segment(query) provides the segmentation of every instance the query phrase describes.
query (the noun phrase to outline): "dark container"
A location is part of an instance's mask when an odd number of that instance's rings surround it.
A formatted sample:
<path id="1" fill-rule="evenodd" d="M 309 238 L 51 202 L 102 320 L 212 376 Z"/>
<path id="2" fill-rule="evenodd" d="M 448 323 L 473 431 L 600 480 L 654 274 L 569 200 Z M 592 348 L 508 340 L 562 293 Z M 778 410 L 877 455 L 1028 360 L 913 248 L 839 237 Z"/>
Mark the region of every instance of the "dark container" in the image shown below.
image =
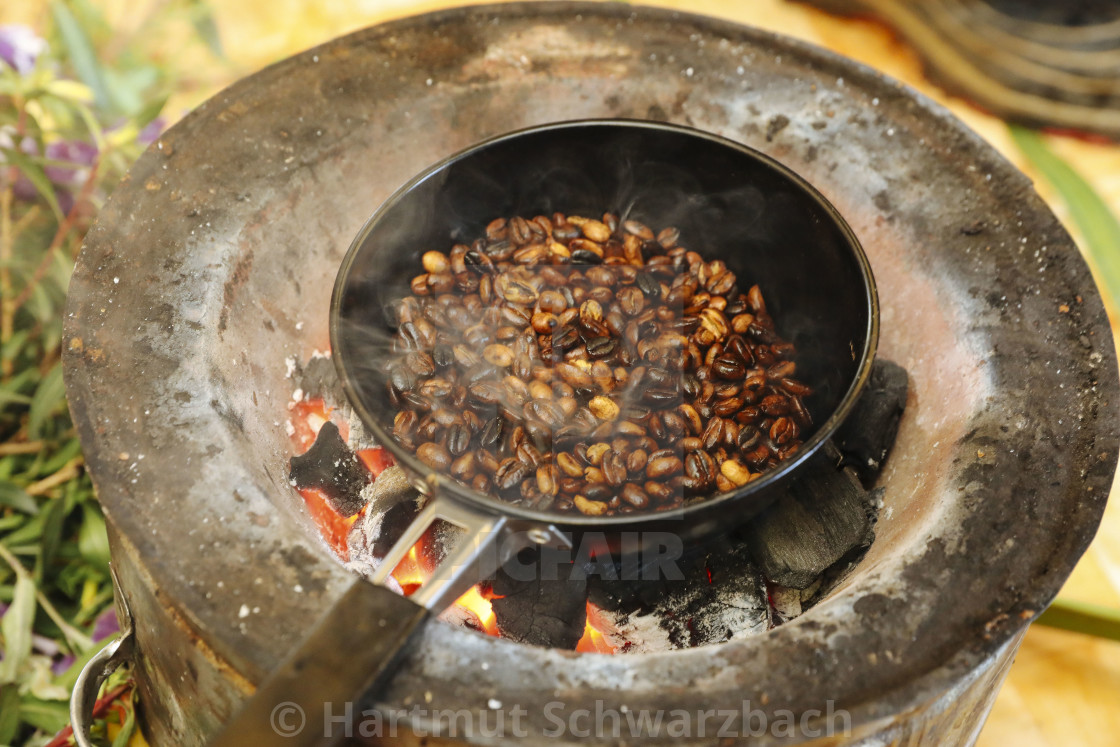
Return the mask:
<path id="1" fill-rule="evenodd" d="M 853 407 L 870 370 L 878 338 L 878 306 L 873 278 L 864 251 L 843 218 L 811 185 L 778 162 L 746 146 L 687 127 L 629 120 L 593 120 L 557 123 L 503 135 L 470 148 L 428 169 L 397 191 L 372 216 L 355 239 L 341 266 L 332 302 L 331 335 L 335 362 L 352 404 L 375 436 L 411 474 L 431 484 L 435 493 L 485 512 L 497 511 L 528 522 L 547 523 L 568 532 L 671 529 L 689 540 L 754 516 L 781 492 L 777 488 L 831 436 Z M 448 250 L 453 242 L 469 242 L 483 235 L 486 224 L 494 218 L 558 213 L 598 217 L 605 211 L 645 223 L 656 231 L 669 225 L 680 228 L 680 243 L 709 260 L 722 259 L 737 274 L 741 291 L 758 283 L 781 335 L 797 345 L 798 378 L 815 389 L 807 404 L 816 424 L 799 453 L 761 478 L 738 489 L 663 512 L 603 518 L 535 511 L 511 505 L 437 475 L 389 435 L 396 409 L 388 402 L 385 365 L 395 329 L 394 302 L 409 294 L 409 281 L 421 271 L 420 254 L 430 249 Z"/>

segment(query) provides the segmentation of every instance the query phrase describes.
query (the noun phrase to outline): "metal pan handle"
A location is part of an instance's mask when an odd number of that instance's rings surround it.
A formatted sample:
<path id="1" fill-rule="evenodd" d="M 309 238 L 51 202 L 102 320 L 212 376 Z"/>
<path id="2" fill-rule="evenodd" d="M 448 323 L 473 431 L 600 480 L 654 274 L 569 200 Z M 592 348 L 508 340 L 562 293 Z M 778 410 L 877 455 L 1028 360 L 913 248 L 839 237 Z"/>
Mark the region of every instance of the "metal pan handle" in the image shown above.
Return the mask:
<path id="1" fill-rule="evenodd" d="M 492 574 L 496 564 L 533 541 L 531 533 L 511 534 L 507 519 L 433 496 L 383 559 L 371 581 L 357 577 L 333 606 L 319 620 L 312 631 L 269 677 L 212 743 L 210 747 L 239 747 L 282 742 L 293 747 L 309 747 L 333 742 L 325 726 L 328 705 L 333 715 L 345 711 L 345 704 L 354 703 L 349 712 L 357 718 L 361 711 L 355 701 L 390 678 L 404 650 L 430 614 L 444 609 L 474 584 Z M 406 599 L 381 585 L 436 519 L 446 520 L 466 530 L 456 545 L 419 590 Z"/>

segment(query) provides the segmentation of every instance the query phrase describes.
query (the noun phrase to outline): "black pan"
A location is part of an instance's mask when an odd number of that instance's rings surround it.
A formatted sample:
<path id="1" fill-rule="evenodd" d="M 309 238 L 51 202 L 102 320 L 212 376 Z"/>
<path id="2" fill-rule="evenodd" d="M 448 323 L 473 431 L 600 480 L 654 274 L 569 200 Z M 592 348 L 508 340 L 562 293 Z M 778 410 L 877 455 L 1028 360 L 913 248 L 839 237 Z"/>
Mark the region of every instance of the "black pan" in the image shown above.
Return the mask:
<path id="1" fill-rule="evenodd" d="M 868 378 L 878 338 L 878 304 L 873 278 L 864 252 L 843 218 L 811 185 L 773 159 L 737 143 L 689 128 L 641 121 L 597 120 L 559 123 L 515 132 L 483 142 L 428 169 L 396 192 L 371 217 L 351 245 L 338 274 L 332 302 L 330 326 L 333 357 L 350 402 L 376 440 L 388 449 L 429 502 L 382 563 L 374 584 L 382 583 L 436 518 L 460 525 L 468 534 L 408 602 L 377 585 L 358 580 L 215 744 L 246 744 L 266 729 L 277 702 L 296 702 L 312 713 L 322 713 L 322 702 L 353 700 L 385 673 L 430 610 L 441 610 L 518 550 L 532 544 L 570 546 L 591 535 L 615 548 L 626 533 L 631 553 L 648 549 L 643 539 L 661 543 L 668 532 L 685 543 L 728 530 L 767 507 L 849 414 Z M 815 389 L 807 404 L 816 425 L 797 454 L 768 473 L 738 489 L 657 513 L 597 517 L 531 510 L 473 490 L 433 471 L 390 436 L 395 410 L 388 399 L 386 361 L 391 352 L 394 302 L 409 294 L 423 252 L 481 236 L 491 218 L 550 213 L 597 215 L 607 211 L 657 227 L 678 226 L 682 243 L 707 259 L 723 259 L 744 286 L 758 283 L 781 335 L 797 345 L 798 378 Z M 309 732 L 302 743 L 315 745 L 317 735 Z M 361 631 L 354 630 L 355 620 L 368 620 Z M 343 640 L 333 632 L 346 628 Z M 350 642 L 339 652 L 338 640 Z"/>

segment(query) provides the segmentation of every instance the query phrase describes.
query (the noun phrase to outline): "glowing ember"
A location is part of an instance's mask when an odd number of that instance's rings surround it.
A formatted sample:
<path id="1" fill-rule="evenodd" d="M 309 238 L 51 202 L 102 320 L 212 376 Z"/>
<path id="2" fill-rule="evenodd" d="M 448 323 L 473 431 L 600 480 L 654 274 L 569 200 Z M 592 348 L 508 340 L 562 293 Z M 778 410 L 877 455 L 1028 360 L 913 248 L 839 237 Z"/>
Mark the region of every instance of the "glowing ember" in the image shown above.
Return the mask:
<path id="1" fill-rule="evenodd" d="M 483 595 L 478 584 L 469 590 L 458 599 L 456 604 L 465 608 L 477 616 L 484 632 L 495 637 L 501 637 L 497 626 L 496 617 L 491 604 L 492 595 L 488 597 Z"/>
<path id="2" fill-rule="evenodd" d="M 343 439 L 348 438 L 349 424 L 327 406 L 322 398 L 299 399 L 290 404 L 290 434 L 295 449 L 301 453 L 306 452 L 314 442 L 322 426 L 329 420 L 336 424 Z M 319 489 L 298 490 L 325 542 L 345 561 L 349 559 L 347 540 L 351 527 L 361 514 L 345 519 L 335 511 Z M 391 573 L 407 597 L 415 592 L 431 574 L 433 564 L 422 549 L 434 547 L 432 535 L 435 529 L 430 529 Z M 454 604 L 470 614 L 463 617 L 470 621 L 469 627 L 475 628 L 475 618 L 485 634 L 496 637 L 501 636 L 491 601 L 495 596 L 487 584 L 473 587 L 460 597 Z M 610 654 L 617 652 L 600 631 L 592 626 L 591 619 L 598 619 L 595 614 L 589 614 L 589 620 L 576 649 L 580 652 Z M 394 463 L 390 454 L 380 447 L 358 451 L 357 456 L 375 478 L 386 468 Z M 589 604 L 588 613 L 598 612 Z"/>
<path id="3" fill-rule="evenodd" d="M 576 652 L 587 653 L 615 654 L 616 650 L 604 637 L 600 631 L 593 627 L 592 620 L 597 618 L 597 611 L 593 605 L 588 602 L 588 615 L 584 633 L 576 647 Z"/>

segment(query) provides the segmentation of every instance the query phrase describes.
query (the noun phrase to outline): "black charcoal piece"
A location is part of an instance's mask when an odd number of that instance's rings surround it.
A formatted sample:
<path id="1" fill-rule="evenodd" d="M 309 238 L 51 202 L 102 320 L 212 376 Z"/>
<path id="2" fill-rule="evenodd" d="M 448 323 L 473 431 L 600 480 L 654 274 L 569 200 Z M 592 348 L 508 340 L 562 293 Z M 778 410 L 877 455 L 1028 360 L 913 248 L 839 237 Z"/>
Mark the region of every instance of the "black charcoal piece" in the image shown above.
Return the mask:
<path id="1" fill-rule="evenodd" d="M 496 621 L 502 636 L 520 642 L 563 649 L 574 650 L 584 632 L 586 620 L 587 582 L 584 578 L 571 578 L 572 574 L 561 573 L 556 579 L 540 579 L 541 574 L 528 569 L 542 568 L 537 550 L 526 550 L 519 555 L 516 569 L 508 571 L 502 568 L 494 578 L 492 588 L 496 597 L 491 601 Z"/>
<path id="2" fill-rule="evenodd" d="M 331 407 L 349 409 L 349 403 L 342 389 L 334 363 L 330 357 L 316 354 L 296 369 L 294 377 L 299 383 L 300 388 L 309 396 L 316 397 L 322 397 L 327 405 Z"/>
<path id="3" fill-rule="evenodd" d="M 864 391 L 852 412 L 836 434 L 834 442 L 844 456 L 845 463 L 855 468 L 862 483 L 869 488 L 875 481 L 896 438 L 900 419 L 906 406 L 908 387 L 908 379 L 906 369 L 888 360 L 878 359 L 873 365 L 869 380 Z"/>
<path id="4" fill-rule="evenodd" d="M 591 578 L 589 600 L 599 608 L 613 614 L 619 626 L 625 628 L 624 618 L 637 615 L 654 615 L 674 648 L 686 648 L 721 642 L 736 637 L 764 632 L 771 627 L 770 611 L 763 577 L 752 561 L 744 539 L 734 534 L 713 539 L 689 549 L 677 563 L 682 579 L 634 580 Z M 624 575 L 620 566 L 617 576 Z"/>
<path id="5" fill-rule="evenodd" d="M 305 454 L 291 458 L 290 464 L 290 480 L 297 489 L 316 489 L 321 490 L 334 510 L 344 517 L 349 517 L 359 512 L 365 503 L 361 491 L 371 481 L 370 473 L 343 440 L 337 427 L 328 420 L 321 428 L 313 445 Z"/>
<path id="6" fill-rule="evenodd" d="M 802 466 L 796 479 L 790 483 L 787 494 L 748 525 L 745 530 L 751 554 L 767 579 L 782 586 L 803 590 L 812 584 L 821 574 L 854 550 L 869 545 L 873 537 L 873 510 L 870 494 L 864 489 L 851 468 L 839 467 L 840 455 L 830 443 Z"/>

